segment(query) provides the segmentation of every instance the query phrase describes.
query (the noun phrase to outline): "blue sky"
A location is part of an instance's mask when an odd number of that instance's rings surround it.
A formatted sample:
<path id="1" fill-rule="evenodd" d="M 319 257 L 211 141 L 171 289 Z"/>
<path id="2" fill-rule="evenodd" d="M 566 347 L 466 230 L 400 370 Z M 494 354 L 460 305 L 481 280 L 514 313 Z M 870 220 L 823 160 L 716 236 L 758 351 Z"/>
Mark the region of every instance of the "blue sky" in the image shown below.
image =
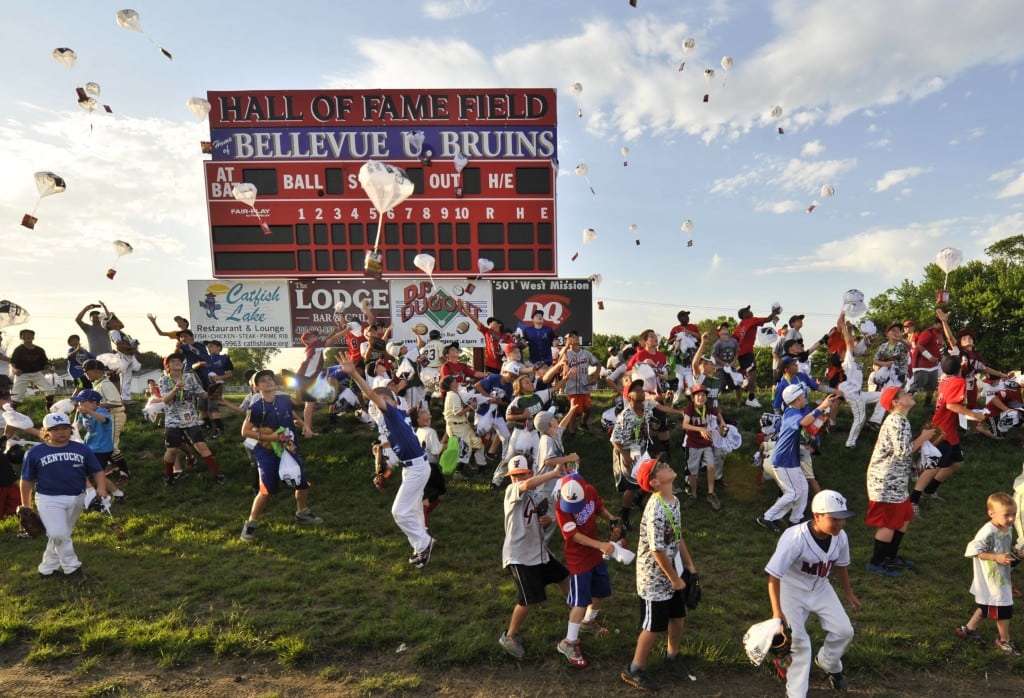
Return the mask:
<path id="1" fill-rule="evenodd" d="M 758 313 L 780 300 L 785 314 L 807 313 L 808 334 L 824 330 L 837 314 L 844 290 L 857 287 L 869 297 L 907 277 L 916 279 L 942 246 L 960 247 L 968 259 L 981 257 L 987 244 L 1024 229 L 1024 149 L 1019 116 L 1024 3 L 1012 0 L 967 4 L 943 0 L 681 3 L 674 0 L 640 0 L 634 10 L 626 0 L 433 0 L 381 2 L 136 2 L 146 37 L 117 27 L 114 17 L 121 3 L 57 1 L 9 4 L 4 8 L 5 40 L 0 43 L 6 98 L 0 107 L 0 227 L 7 265 L 3 296 L 29 308 L 39 343 L 58 357 L 81 305 L 103 297 L 150 350 L 167 349 L 146 327 L 146 311 L 167 319 L 186 310 L 186 279 L 210 278 L 201 156 L 196 145 L 209 131 L 184 108 L 187 98 L 210 90 L 348 88 L 550 87 L 559 90 L 558 234 L 562 277 L 601 275 L 594 331 L 634 334 L 649 326 L 664 333 L 684 306 L 698 318 L 728 314 L 751 302 Z M 36 200 L 32 173 L 52 169 L 68 179 L 68 192 L 42 200 L 35 232 L 17 225 Z M 86 115 L 75 104 L 74 87 L 96 80 L 115 115 Z M 121 260 L 115 281 L 105 279 L 114 239 L 129 240 L 137 252 Z M 50 57 L 57 46 L 73 47 L 79 60 L 70 72 Z M 572 170 L 586 161 L 596 196 Z M 685 218 L 694 221 L 692 248 L 679 228 Z M 568 87 L 581 82 L 582 119 Z M 599 240 L 583 248 L 582 229 L 596 229 Z M 172 51 L 174 61 L 164 59 L 148 38 Z M 701 73 L 708 66 L 718 71 L 709 87 Z M 779 124 L 768 116 L 775 104 L 784 108 Z M 727 75 L 719 63 L 726 54 L 735 60 Z M 682 40 L 694 37 L 696 50 L 684 54 Z M 823 184 L 835 186 L 835 197 L 821 199 Z M 627 229 L 636 223 L 642 245 L 638 247 Z M 623 145 L 630 147 L 629 167 L 621 166 Z"/>

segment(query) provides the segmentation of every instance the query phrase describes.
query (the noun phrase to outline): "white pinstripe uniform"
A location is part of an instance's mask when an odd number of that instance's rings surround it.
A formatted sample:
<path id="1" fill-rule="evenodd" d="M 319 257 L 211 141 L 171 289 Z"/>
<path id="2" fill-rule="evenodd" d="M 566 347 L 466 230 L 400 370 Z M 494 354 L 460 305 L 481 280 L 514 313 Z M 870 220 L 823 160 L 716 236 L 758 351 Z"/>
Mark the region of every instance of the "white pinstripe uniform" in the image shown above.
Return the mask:
<path id="1" fill-rule="evenodd" d="M 781 580 L 780 587 L 780 603 L 787 622 L 792 629 L 792 663 L 787 672 L 787 696 L 794 698 L 806 696 L 809 682 L 811 659 L 811 646 L 805 623 L 811 613 L 817 614 L 826 636 L 817 656 L 818 666 L 830 673 L 842 672 L 842 657 L 854 634 L 854 630 L 828 577 L 834 566 L 850 566 L 850 557 L 848 540 L 845 530 L 828 539 L 828 550 L 823 550 L 810 531 L 810 523 L 789 527 L 780 537 L 775 552 L 764 569 L 768 574 Z"/>

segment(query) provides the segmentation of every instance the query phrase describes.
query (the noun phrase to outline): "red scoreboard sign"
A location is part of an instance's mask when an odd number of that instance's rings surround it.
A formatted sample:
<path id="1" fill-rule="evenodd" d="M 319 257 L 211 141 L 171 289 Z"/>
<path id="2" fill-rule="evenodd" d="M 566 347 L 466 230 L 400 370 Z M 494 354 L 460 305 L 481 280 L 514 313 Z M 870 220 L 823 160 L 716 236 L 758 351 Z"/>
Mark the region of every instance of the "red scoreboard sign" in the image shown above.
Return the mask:
<path id="1" fill-rule="evenodd" d="M 467 276 L 477 274 L 477 258 L 489 258 L 495 266 L 489 277 L 557 277 L 555 186 L 557 171 L 557 113 L 554 89 L 492 90 L 434 90 L 209 92 L 212 160 L 205 163 L 213 275 L 218 278 L 249 277 L 274 278 L 362 276 L 365 251 L 373 247 L 381 222 L 380 248 L 386 277 L 421 274 L 412 261 L 418 253 L 434 255 L 436 276 Z M 415 186 L 413 196 L 383 215 L 375 209 L 358 182 L 358 169 L 370 158 L 403 168 Z M 251 182 L 258 190 L 255 209 L 232 198 L 232 187 Z M 454 163 L 460 152 L 468 160 L 460 173 Z"/>

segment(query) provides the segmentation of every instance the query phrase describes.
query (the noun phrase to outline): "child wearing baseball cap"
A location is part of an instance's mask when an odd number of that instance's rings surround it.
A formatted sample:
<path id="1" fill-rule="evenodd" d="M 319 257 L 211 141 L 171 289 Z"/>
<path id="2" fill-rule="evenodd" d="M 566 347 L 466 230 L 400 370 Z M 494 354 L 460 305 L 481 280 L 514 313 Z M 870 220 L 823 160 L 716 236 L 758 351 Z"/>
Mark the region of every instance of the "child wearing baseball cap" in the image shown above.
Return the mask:
<path id="1" fill-rule="evenodd" d="M 556 648 L 575 668 L 585 668 L 588 664 L 581 651 L 579 637 L 581 631 L 606 637 L 610 631 L 598 623 L 597 619 L 605 599 L 611 595 L 611 582 L 604 556 L 615 553 L 615 544 L 597 539 L 597 518 L 607 519 L 613 528 L 618 523 L 604 505 L 596 489 L 575 472 L 559 480 L 556 518 L 563 536 L 566 564 L 572 577 L 567 598 L 570 611 L 566 637 L 558 643 Z"/>
<path id="2" fill-rule="evenodd" d="M 868 571 L 886 577 L 900 577 L 900 570 L 913 567 L 913 561 L 898 556 L 899 548 L 904 534 L 916 514 L 909 497 L 909 480 L 912 470 L 912 454 L 935 435 L 935 429 L 925 428 L 915 440 L 907 416 L 915 404 L 914 397 L 900 386 L 890 386 L 881 391 L 879 402 L 890 415 L 882 424 L 867 470 L 867 488 L 869 500 L 866 524 L 876 528 L 873 554 L 867 566 Z"/>
<path id="3" fill-rule="evenodd" d="M 516 454 L 509 461 L 508 472 L 511 482 L 506 489 L 504 503 L 505 538 L 502 550 L 503 567 L 511 572 L 517 591 L 517 603 L 513 611 L 507 631 L 499 638 L 499 645 L 518 660 L 526 655 L 519 633 L 533 606 L 546 600 L 545 586 L 556 583 L 564 596 L 569 593 L 568 570 L 551 553 L 545 541 L 544 528 L 551 525 L 550 501 L 540 486 L 563 477 L 563 466 L 559 464 L 541 474 L 535 476 L 525 456 Z"/>
<path id="4" fill-rule="evenodd" d="M 677 678 L 695 680 L 679 653 L 686 612 L 685 589 L 696 578 L 696 568 L 681 533 L 681 505 L 673 490 L 676 474 L 668 463 L 655 459 L 647 459 L 638 466 L 637 482 L 644 491 L 652 495 L 648 500 L 640 523 L 637 556 L 636 589 L 641 601 L 641 627 L 632 662 L 619 676 L 625 683 L 643 690 L 654 690 L 658 685 L 646 674 L 645 667 L 650 653 L 660 633 L 667 631 L 666 661 Z"/>
<path id="5" fill-rule="evenodd" d="M 959 638 L 984 644 L 977 628 L 983 618 L 994 619 L 999 634 L 994 644 L 998 650 L 1009 657 L 1019 658 L 1023 655 L 1010 636 L 1010 623 L 1013 613 L 1013 596 L 1010 578 L 1011 569 L 1019 560 L 1020 553 L 1012 548 L 1013 526 L 1017 513 L 1017 508 L 1012 496 L 998 491 L 987 498 L 987 512 L 990 520 L 976 534 L 974 538 L 967 546 L 965 556 L 972 559 L 973 575 L 970 591 L 974 596 L 977 607 L 967 624 L 958 626 L 955 632 Z"/>
<path id="6" fill-rule="evenodd" d="M 811 500 L 812 520 L 789 528 L 780 537 L 775 551 L 765 569 L 768 575 L 768 592 L 773 616 L 792 629 L 791 664 L 786 672 L 787 696 L 805 696 L 808 690 L 811 660 L 811 642 L 804 624 L 811 613 L 816 614 L 825 633 L 824 641 L 815 658 L 815 663 L 826 673 L 828 682 L 833 689 L 846 691 L 847 682 L 843 672 L 842 657 L 854 634 L 854 630 L 829 579 L 830 573 L 835 571 L 848 604 L 856 610 L 861 609 L 861 602 L 852 590 L 848 570 L 850 562 L 849 543 L 844 529 L 846 520 L 856 515 L 848 509 L 845 497 L 835 490 L 822 490 Z"/>

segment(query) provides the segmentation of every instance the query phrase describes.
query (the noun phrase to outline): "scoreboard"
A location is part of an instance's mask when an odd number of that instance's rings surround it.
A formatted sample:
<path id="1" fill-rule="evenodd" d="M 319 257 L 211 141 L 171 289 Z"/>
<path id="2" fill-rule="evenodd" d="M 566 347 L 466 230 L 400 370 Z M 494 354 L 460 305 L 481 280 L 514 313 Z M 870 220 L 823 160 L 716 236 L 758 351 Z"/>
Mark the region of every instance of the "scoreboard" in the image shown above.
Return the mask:
<path id="1" fill-rule="evenodd" d="M 420 252 L 436 258 L 435 276 L 475 276 L 479 257 L 495 263 L 490 276 L 512 278 L 557 276 L 555 197 L 557 170 L 557 115 L 555 91 L 547 89 L 252 92 L 209 92 L 212 159 L 205 164 L 213 275 L 218 278 L 362 277 L 365 252 L 373 247 L 379 225 L 385 276 L 420 275 L 412 260 Z M 403 168 L 415 186 L 413 195 L 388 212 L 376 211 L 358 182 L 359 168 L 370 158 Z M 258 191 L 255 208 L 234 200 L 231 187 L 242 182 L 254 184 Z M 456 155 L 466 158 L 461 172 L 456 166 Z"/>

